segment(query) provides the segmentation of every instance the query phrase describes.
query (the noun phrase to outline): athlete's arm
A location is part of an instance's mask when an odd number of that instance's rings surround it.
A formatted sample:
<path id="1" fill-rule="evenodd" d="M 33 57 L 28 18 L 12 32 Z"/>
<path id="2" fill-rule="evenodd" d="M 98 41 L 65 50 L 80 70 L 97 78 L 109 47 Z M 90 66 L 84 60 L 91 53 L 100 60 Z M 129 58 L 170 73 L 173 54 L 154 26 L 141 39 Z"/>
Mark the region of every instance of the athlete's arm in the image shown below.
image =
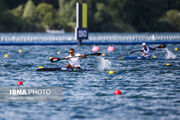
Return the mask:
<path id="1" fill-rule="evenodd" d="M 69 57 L 65 57 L 66 60 L 69 60 Z"/>

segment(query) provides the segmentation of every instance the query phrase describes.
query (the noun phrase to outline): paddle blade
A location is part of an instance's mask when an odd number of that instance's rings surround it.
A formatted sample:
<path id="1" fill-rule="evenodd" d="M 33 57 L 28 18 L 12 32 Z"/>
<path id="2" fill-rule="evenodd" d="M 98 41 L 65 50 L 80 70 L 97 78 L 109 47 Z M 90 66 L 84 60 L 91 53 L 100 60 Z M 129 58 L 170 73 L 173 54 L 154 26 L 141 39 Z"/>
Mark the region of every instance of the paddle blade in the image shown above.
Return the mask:
<path id="1" fill-rule="evenodd" d="M 158 48 L 165 48 L 166 46 L 167 45 L 163 44 L 157 47 Z"/>
<path id="2" fill-rule="evenodd" d="M 56 58 L 58 57 L 50 59 L 51 62 L 56 62 L 60 60 L 60 58 Z"/>

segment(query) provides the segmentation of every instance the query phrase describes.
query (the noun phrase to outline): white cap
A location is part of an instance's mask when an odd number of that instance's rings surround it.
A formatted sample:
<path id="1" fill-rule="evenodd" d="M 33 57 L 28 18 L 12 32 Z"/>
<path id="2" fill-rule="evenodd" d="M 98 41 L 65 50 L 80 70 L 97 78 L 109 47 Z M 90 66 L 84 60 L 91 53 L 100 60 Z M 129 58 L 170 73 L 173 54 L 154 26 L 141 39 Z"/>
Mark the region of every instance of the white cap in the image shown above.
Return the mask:
<path id="1" fill-rule="evenodd" d="M 142 43 L 143 46 L 147 45 L 145 44 L 147 43 Z"/>

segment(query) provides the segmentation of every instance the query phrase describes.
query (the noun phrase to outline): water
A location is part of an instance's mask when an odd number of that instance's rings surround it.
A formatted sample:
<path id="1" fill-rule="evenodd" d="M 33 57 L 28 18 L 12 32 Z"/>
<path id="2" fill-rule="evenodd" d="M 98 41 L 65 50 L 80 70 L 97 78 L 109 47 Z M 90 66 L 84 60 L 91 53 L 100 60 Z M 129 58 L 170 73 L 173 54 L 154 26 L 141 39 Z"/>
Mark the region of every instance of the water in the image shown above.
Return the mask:
<path id="1" fill-rule="evenodd" d="M 109 60 L 104 58 L 100 56 L 96 57 L 98 61 L 98 68 L 100 71 L 107 70 L 111 68 L 111 61 L 109 61 Z"/>
<path id="2" fill-rule="evenodd" d="M 176 55 L 167 48 L 165 48 L 166 52 L 167 52 L 166 59 L 175 59 L 176 57 Z"/>
<path id="3" fill-rule="evenodd" d="M 180 48 L 180 45 L 167 45 L 169 51 L 176 55 L 176 59 L 154 60 L 120 60 L 120 57 L 128 56 L 128 53 L 132 50 L 140 49 L 141 45 L 127 45 L 125 46 L 115 45 L 115 52 L 106 52 L 108 46 L 101 46 L 101 52 L 107 55 L 102 58 L 97 58 L 93 56 L 89 56 L 87 59 L 82 59 L 81 63 L 82 67 L 94 69 L 93 71 L 71 72 L 36 72 L 36 70 L 39 66 L 48 67 L 64 67 L 67 61 L 60 61 L 56 63 L 49 63 L 49 57 L 64 57 L 68 55 L 68 48 L 74 48 L 79 53 L 91 53 L 91 46 L 84 46 L 80 47 L 76 46 L 0 46 L 1 53 L 0 54 L 0 63 L 1 67 L 0 76 L 0 86 L 3 87 L 16 86 L 17 81 L 21 80 L 24 84 L 23 87 L 42 87 L 47 86 L 62 87 L 62 102 L 46 102 L 42 101 L 38 102 L 6 102 L 0 103 L 0 119 L 4 120 L 7 119 L 29 120 L 42 119 L 65 120 L 70 119 L 77 120 L 81 119 L 90 120 L 94 119 L 99 120 L 120 120 L 118 119 L 127 120 L 134 119 L 142 120 L 146 119 L 155 120 L 153 119 L 178 120 L 180 116 L 180 51 L 174 51 L 175 47 Z M 166 58 L 167 52 L 163 49 L 158 49 L 152 53 L 160 58 Z M 122 90 L 122 95 L 113 95 L 114 91 L 118 89 Z M 109 70 L 114 70 L 114 75 L 109 75 Z M 4 54 L 8 54 L 9 58 L 3 58 Z M 131 56 L 137 56 L 141 53 L 135 53 Z M 22 53 L 18 53 L 18 49 L 22 49 Z M 172 66 L 166 66 L 166 63 L 170 63 Z M 57 55 L 58 51 L 60 51 L 61 55 Z M 98 70 L 99 67 L 103 69 L 102 71 Z M 98 66 L 100 61 L 101 67 Z"/>

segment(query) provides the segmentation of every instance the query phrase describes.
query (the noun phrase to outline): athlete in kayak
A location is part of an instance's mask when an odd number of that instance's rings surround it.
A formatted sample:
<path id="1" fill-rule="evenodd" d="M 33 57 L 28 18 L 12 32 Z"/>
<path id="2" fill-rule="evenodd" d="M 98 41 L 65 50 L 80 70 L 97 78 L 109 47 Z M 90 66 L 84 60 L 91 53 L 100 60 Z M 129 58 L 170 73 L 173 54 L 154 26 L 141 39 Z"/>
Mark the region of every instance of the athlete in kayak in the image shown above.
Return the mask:
<path id="1" fill-rule="evenodd" d="M 147 43 L 142 43 L 143 48 L 141 49 L 142 57 L 146 58 L 150 58 L 151 56 L 149 52 L 151 50 L 155 50 L 155 48 L 153 47 L 149 47 L 145 44 Z"/>
<path id="2" fill-rule="evenodd" d="M 66 61 L 67 60 L 70 62 L 65 66 L 68 68 L 81 68 L 79 58 L 82 57 L 80 58 L 85 58 L 87 57 L 83 54 L 75 54 L 75 52 L 73 48 L 72 47 L 69 51 L 70 55 L 66 57 Z"/>

